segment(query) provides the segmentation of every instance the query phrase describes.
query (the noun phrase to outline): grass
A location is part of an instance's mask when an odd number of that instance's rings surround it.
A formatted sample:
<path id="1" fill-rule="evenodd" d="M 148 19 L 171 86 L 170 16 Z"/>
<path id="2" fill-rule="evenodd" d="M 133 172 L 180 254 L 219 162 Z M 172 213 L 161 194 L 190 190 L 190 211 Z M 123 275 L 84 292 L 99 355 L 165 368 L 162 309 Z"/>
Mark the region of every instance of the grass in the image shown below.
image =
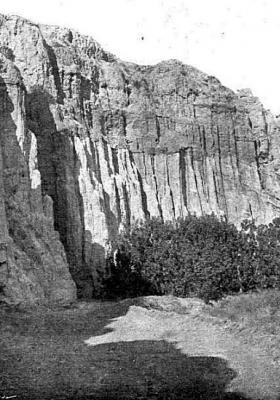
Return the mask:
<path id="1" fill-rule="evenodd" d="M 105 302 L 101 303 L 81 303 L 67 309 L 53 309 L 42 308 L 34 310 L 24 310 L 9 308 L 0 308 L 0 393 L 0 398 L 16 395 L 16 400 L 29 399 L 79 398 L 81 393 L 90 393 L 98 389 L 100 380 L 106 372 L 106 366 L 100 368 L 95 362 L 96 352 L 89 350 L 83 341 L 94 335 L 103 334 L 106 330 L 106 326 L 112 319 L 125 314 L 129 306 L 129 301 L 118 303 Z"/>
<path id="2" fill-rule="evenodd" d="M 194 314 L 206 322 L 220 324 L 243 340 L 264 348 L 278 363 L 280 359 L 280 338 L 278 334 L 280 326 L 280 291 L 268 290 L 261 292 L 229 296 L 209 306 L 196 299 L 150 298 L 143 303 L 143 299 L 129 299 L 116 302 L 104 302 L 78 303 L 68 307 L 22 310 L 18 308 L 0 307 L 0 399 L 14 395 L 16 400 L 72 400 L 157 398 L 162 399 L 182 399 L 185 393 L 196 393 L 191 399 L 197 399 L 197 391 L 204 388 L 206 394 L 199 398 L 208 400 L 215 397 L 208 395 L 213 384 L 213 364 L 216 369 L 216 386 L 221 398 L 225 398 L 224 388 L 228 380 L 226 368 L 221 360 L 210 357 L 189 357 L 184 355 L 169 343 L 162 341 L 144 341 L 110 343 L 89 347 L 83 342 L 93 336 L 103 335 L 112 329 L 105 328 L 113 319 L 125 315 L 131 305 L 139 305 L 182 314 Z M 212 376 L 209 382 L 201 381 L 202 376 Z"/>
<path id="3" fill-rule="evenodd" d="M 9 308 L 0 308 L 0 399 L 14 398 L 18 400 L 133 400 L 137 399 L 180 400 L 186 399 L 191 400 L 243 399 L 243 397 L 228 394 L 225 389 L 235 376 L 235 371 L 230 368 L 225 360 L 211 356 L 192 356 L 184 354 L 172 344 L 162 340 L 143 340 L 110 342 L 94 346 L 87 346 L 84 341 L 93 336 L 102 335 L 112 330 L 106 327 L 113 319 L 125 315 L 131 305 L 142 305 L 142 299 L 129 299 L 116 302 L 102 302 L 78 303 L 66 308 L 61 307 L 52 309 L 42 308 L 35 310 L 25 310 Z M 177 301 L 170 308 L 178 307 Z M 179 303 L 180 312 L 183 308 Z"/>
<path id="4" fill-rule="evenodd" d="M 280 290 L 263 290 L 263 291 L 241 294 L 233 296 L 229 296 L 217 302 L 213 303 L 212 307 L 207 307 L 208 312 L 217 322 L 222 324 L 233 333 L 241 336 L 244 341 L 256 344 L 264 349 L 273 357 L 274 361 L 280 364 Z"/>

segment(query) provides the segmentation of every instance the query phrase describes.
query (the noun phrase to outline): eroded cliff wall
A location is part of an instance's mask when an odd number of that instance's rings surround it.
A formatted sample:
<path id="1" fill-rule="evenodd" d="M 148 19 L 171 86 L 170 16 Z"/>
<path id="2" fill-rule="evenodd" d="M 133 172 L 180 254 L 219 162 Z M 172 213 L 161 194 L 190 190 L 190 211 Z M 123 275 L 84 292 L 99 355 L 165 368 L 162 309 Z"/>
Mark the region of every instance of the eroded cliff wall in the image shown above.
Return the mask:
<path id="1" fill-rule="evenodd" d="M 0 301 L 6 301 L 13 304 L 22 303 L 68 302 L 76 298 L 76 289 L 69 272 L 65 253 L 58 234 L 53 228 L 53 220 L 52 199 L 47 195 L 42 196 L 40 173 L 37 166 L 37 150 L 36 137 L 27 127 L 25 111 L 25 89 L 19 72 L 12 61 L 1 55 L 0 60 Z"/>
<path id="2" fill-rule="evenodd" d="M 105 255 L 108 244 L 123 226 L 151 216 L 157 216 L 167 219 L 182 217 L 190 213 L 202 214 L 214 212 L 218 215 L 225 215 L 237 225 L 244 218 L 254 218 L 259 223 L 267 223 L 280 214 L 280 138 L 278 122 L 247 89 L 236 93 L 221 85 L 218 80 L 177 61 L 163 62 L 155 66 L 143 66 L 122 62 L 103 50 L 94 40 L 67 29 L 36 25 L 17 17 L 0 17 L 0 49 L 6 64 L 13 65 L 21 84 L 9 85 L 1 70 L 4 91 L 13 92 L 7 101 L 1 96 L 4 106 L 13 108 L 1 122 L 2 155 L 10 154 L 10 161 L 5 161 L 1 170 L 4 175 L 4 193 L 6 212 L 0 202 L 0 218 L 5 220 L 3 232 L 15 241 L 11 228 L 13 219 L 9 209 L 13 202 L 23 207 L 27 216 L 39 215 L 45 222 L 44 245 L 57 259 L 51 265 L 40 259 L 39 271 L 46 277 L 51 270 L 55 277 L 54 265 L 60 266 L 60 282 L 55 281 L 55 287 L 46 279 L 47 287 L 55 293 L 64 285 L 66 295 L 72 297 L 72 287 L 67 272 L 67 263 L 80 295 L 89 296 L 98 291 L 98 280 L 104 268 Z M 14 198 L 10 180 L 17 182 L 21 198 Z M 36 223 L 28 230 L 28 237 L 34 235 Z M 8 134 L 14 136 L 7 146 L 4 137 Z M 24 260 L 17 268 L 26 271 Z M 59 238 L 68 257 L 66 262 Z M 26 249 L 22 246 L 22 254 L 26 255 Z M 6 179 L 8 173 L 13 178 Z"/>

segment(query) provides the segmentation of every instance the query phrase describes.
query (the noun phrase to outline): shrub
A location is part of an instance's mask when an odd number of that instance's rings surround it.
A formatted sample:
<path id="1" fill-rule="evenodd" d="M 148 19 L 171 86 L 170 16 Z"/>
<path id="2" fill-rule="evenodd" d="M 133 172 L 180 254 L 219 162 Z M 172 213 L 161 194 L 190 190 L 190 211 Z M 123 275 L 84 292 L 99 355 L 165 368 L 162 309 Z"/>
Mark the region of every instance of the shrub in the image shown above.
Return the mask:
<path id="1" fill-rule="evenodd" d="M 257 227 L 253 222 L 244 221 L 240 230 L 224 219 L 218 219 L 214 214 L 200 217 L 190 215 L 184 219 L 180 219 L 172 223 L 154 219 L 139 223 L 121 234 L 114 245 L 118 255 L 118 262 L 114 261 L 112 255 L 108 260 L 109 268 L 111 272 L 110 277 L 106 282 L 108 292 L 114 292 L 120 295 L 137 295 L 149 293 L 162 294 L 172 294 L 178 296 L 198 296 L 207 301 L 220 298 L 226 294 L 246 291 L 258 288 L 274 288 L 279 286 L 280 256 L 280 218 L 267 226 L 262 225 Z"/>

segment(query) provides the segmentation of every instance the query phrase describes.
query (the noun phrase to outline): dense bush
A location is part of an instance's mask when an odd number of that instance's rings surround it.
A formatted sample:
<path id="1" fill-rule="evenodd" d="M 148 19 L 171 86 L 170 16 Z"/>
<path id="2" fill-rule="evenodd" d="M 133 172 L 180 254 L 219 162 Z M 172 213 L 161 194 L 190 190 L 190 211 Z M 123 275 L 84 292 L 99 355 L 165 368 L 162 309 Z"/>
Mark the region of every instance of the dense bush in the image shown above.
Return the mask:
<path id="1" fill-rule="evenodd" d="M 280 282 L 280 217 L 267 226 L 257 226 L 252 222 L 244 221 L 239 230 L 224 219 L 219 219 L 213 215 L 198 217 L 189 215 L 187 218 L 165 223 L 158 219 L 151 219 L 136 225 L 121 234 L 114 246 L 115 252 L 108 260 L 109 268 L 111 273 L 106 283 L 107 289 L 112 295 L 123 296 L 129 296 L 149 293 L 160 294 L 172 294 L 178 296 L 198 296 L 206 300 L 221 298 L 225 294 L 246 291 L 259 288 L 271 288 L 278 287 Z"/>

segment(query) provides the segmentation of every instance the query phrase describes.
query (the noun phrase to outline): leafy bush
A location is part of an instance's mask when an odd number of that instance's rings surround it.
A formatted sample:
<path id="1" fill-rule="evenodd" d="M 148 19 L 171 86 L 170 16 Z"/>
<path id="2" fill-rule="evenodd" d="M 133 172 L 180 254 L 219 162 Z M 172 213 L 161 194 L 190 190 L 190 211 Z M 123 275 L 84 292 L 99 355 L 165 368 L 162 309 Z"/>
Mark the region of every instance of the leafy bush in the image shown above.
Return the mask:
<path id="1" fill-rule="evenodd" d="M 113 253 L 107 260 L 107 274 L 102 283 L 102 296 L 106 298 L 118 298 L 139 296 L 145 294 L 156 294 L 157 292 L 152 283 L 142 276 L 141 271 L 135 270 L 130 258 L 127 257 L 123 247 L 121 253 L 118 249 L 118 261 L 116 262 Z"/>
<path id="2" fill-rule="evenodd" d="M 190 215 L 184 219 L 180 219 L 174 222 L 163 222 L 159 219 L 151 219 L 145 222 L 141 222 L 122 233 L 114 245 L 119 260 L 114 259 L 113 253 L 108 260 L 109 269 L 111 273 L 106 282 L 108 292 L 119 296 L 148 294 L 172 294 L 178 296 L 197 296 L 207 300 L 220 298 L 226 294 L 246 291 L 258 288 L 272 288 L 279 287 L 280 278 L 280 217 L 267 226 L 256 226 L 253 222 L 243 221 L 240 231 L 224 219 L 218 219 L 214 214 L 200 217 Z"/>

